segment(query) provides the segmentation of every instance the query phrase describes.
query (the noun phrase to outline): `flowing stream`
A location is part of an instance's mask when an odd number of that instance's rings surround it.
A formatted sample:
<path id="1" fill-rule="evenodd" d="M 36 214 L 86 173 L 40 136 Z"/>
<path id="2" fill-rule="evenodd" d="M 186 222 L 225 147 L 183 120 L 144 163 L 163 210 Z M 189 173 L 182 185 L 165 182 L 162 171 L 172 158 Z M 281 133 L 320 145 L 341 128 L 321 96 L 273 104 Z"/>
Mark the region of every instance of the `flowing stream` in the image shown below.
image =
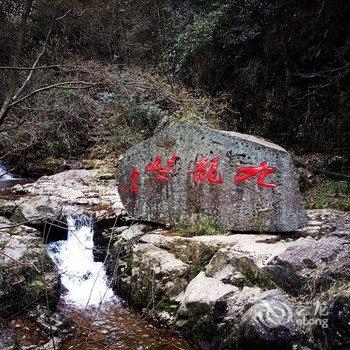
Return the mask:
<path id="1" fill-rule="evenodd" d="M 4 165 L 0 164 L 0 181 L 6 181 L 16 179 L 16 178 Z"/>
<path id="2" fill-rule="evenodd" d="M 67 240 L 53 242 L 48 244 L 48 253 L 55 263 L 61 275 L 61 282 L 67 290 L 64 296 L 66 303 L 78 307 L 99 306 L 104 303 L 112 301 L 118 302 L 112 290 L 108 285 L 103 262 L 95 262 L 93 254 L 94 243 L 93 242 L 93 234 L 92 219 L 85 215 L 75 218 L 71 216 L 67 218 L 68 234 Z"/>
<path id="3" fill-rule="evenodd" d="M 153 325 L 148 322 L 137 312 L 129 310 L 121 299 L 117 297 L 109 286 L 103 263 L 94 261 L 93 226 L 91 217 L 85 216 L 68 217 L 67 221 L 68 227 L 68 240 L 52 242 L 47 245 L 48 252 L 55 263 L 61 275 L 61 281 L 66 290 L 63 294 L 59 308 L 67 314 L 74 322 L 70 335 L 65 338 L 58 348 L 63 350 L 74 349 L 87 349 L 91 350 L 110 349 L 137 350 L 149 349 L 154 350 L 170 350 L 181 349 L 185 350 L 194 349 L 194 346 L 172 332 L 162 327 Z"/>
<path id="4" fill-rule="evenodd" d="M 55 342 L 47 349 L 64 350 L 71 350 L 75 349 L 84 350 L 175 350 L 193 350 L 197 348 L 186 341 L 178 335 L 161 326 L 150 324 L 139 312 L 129 309 L 123 300 L 116 296 L 110 287 L 103 262 L 95 261 L 93 239 L 94 235 L 92 219 L 88 215 L 72 216 L 67 217 L 68 234 L 66 240 L 52 242 L 47 245 L 48 253 L 56 265 L 61 277 L 61 281 L 64 288 L 57 310 L 66 315 L 74 323 L 66 330 L 51 341 Z M 16 328 L 20 327 L 23 331 L 19 343 L 27 349 L 33 349 L 49 340 L 33 322 L 24 316 L 16 316 L 11 323 Z M 15 184 L 24 184 L 31 181 L 16 176 L 0 163 L 0 198 L 8 198 L 12 200 L 22 196 L 13 193 L 11 189 Z"/>
<path id="5" fill-rule="evenodd" d="M 3 197 L 9 196 L 13 199 L 13 193 L 11 192 L 11 188 L 16 185 L 19 184 L 24 184 L 32 181 L 29 179 L 19 177 L 21 176 L 16 175 L 6 166 L 0 163 L 0 198 L 5 198 Z"/>

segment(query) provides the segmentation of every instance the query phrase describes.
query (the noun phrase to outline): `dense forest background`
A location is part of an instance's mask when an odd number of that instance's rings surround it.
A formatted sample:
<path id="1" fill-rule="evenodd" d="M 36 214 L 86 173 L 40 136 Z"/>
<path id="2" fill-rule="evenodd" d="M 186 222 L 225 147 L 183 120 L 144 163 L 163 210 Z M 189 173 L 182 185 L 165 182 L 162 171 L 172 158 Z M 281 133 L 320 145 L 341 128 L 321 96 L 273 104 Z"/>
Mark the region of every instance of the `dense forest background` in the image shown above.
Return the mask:
<path id="1" fill-rule="evenodd" d="M 64 82 L 78 81 L 88 85 L 60 86 L 34 94 L 11 109 L 0 127 L 1 137 L 0 146 L 4 161 L 15 164 L 18 171 L 38 175 L 71 167 L 73 163 L 96 164 L 119 155 L 133 144 L 151 135 L 156 127 L 177 122 L 203 123 L 220 128 L 253 134 L 276 142 L 302 157 L 296 159 L 308 161 L 338 178 L 348 180 L 350 124 L 350 3 L 346 0 L 285 1 L 243 0 L 226 1 L 174 0 L 113 0 L 66 0 L 54 1 L 34 0 L 28 19 L 20 62 L 21 67 L 31 67 L 40 55 L 40 61 L 34 70 L 16 70 L 19 84 L 31 73 L 30 82 L 26 85 L 27 94 L 41 87 Z M 0 5 L 0 104 L 4 101 L 9 88 L 12 62 L 18 43 L 17 37 L 25 1 L 1 0 Z"/>

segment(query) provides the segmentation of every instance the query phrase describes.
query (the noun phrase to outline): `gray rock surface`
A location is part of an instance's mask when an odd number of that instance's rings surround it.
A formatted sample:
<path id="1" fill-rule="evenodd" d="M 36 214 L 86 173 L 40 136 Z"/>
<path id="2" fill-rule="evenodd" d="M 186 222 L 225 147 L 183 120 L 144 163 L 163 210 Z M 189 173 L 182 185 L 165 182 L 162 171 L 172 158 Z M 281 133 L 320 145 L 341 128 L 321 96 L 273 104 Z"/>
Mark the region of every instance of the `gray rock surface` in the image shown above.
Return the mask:
<path id="1" fill-rule="evenodd" d="M 293 310 L 293 306 L 288 300 L 286 296 L 282 294 L 277 290 L 270 290 L 259 295 L 259 299 L 245 312 L 242 319 L 243 331 L 240 335 L 242 345 L 246 348 L 253 348 L 278 349 L 287 347 L 303 338 L 303 332 L 297 324 L 295 312 Z"/>
<path id="2" fill-rule="evenodd" d="M 23 189 L 28 194 L 15 202 L 16 206 L 12 218 L 18 222 L 31 221 L 34 225 L 47 219 L 62 219 L 66 212 L 77 212 L 88 211 L 92 213 L 97 221 L 106 218 L 112 218 L 121 214 L 124 210 L 120 200 L 115 180 L 102 180 L 104 174 L 100 173 L 96 170 L 70 170 L 50 176 L 44 176 L 33 183 L 23 185 Z M 8 210 L 8 202 L 3 204 L 7 206 L 4 210 Z"/>
<path id="3" fill-rule="evenodd" d="M 296 241 L 287 249 L 267 264 L 264 268 L 265 273 L 279 286 L 290 293 L 298 294 L 308 292 L 314 292 L 322 288 L 325 289 L 332 283 L 337 280 L 346 280 L 350 284 L 350 229 L 341 226 L 318 240 L 312 237 L 301 238 Z"/>
<path id="4" fill-rule="evenodd" d="M 306 222 L 306 217 L 301 200 L 292 159 L 286 150 L 276 145 L 252 136 L 231 132 L 218 131 L 205 127 L 190 125 L 176 125 L 162 131 L 151 138 L 131 148 L 120 162 L 117 171 L 118 188 L 122 202 L 129 213 L 139 219 L 168 224 L 190 224 L 202 219 L 215 221 L 226 229 L 238 231 L 293 231 L 303 226 Z M 267 162 L 269 166 L 276 168 L 276 173 L 268 175 L 265 182 L 274 183 L 278 186 L 274 189 L 257 185 L 257 176 L 236 185 L 233 179 L 240 167 L 256 167 L 263 162 Z M 202 183 L 194 183 L 194 174 L 195 162 L 200 161 L 203 156 L 208 157 L 208 162 Z M 158 156 L 163 160 L 160 166 L 168 174 L 146 171 L 147 166 Z M 163 167 L 172 156 L 180 157 L 172 167 Z M 131 180 L 132 169 L 139 171 L 139 181 Z M 209 163 L 218 156 L 217 173 L 215 171 L 215 162 Z M 138 182 L 138 190 L 134 187 Z"/>
<path id="5" fill-rule="evenodd" d="M 178 312 L 179 316 L 188 316 L 190 313 L 195 314 L 202 313 L 209 310 L 214 306 L 215 302 L 221 298 L 226 297 L 238 291 L 238 288 L 232 285 L 224 283 L 217 279 L 211 277 L 207 277 L 204 272 L 200 272 L 187 286 L 186 290 L 177 297 L 176 301 L 181 303 Z"/>
<path id="6" fill-rule="evenodd" d="M 111 255 L 112 261 L 119 261 L 116 288 L 135 304 L 143 307 L 162 322 L 178 330 L 184 335 L 194 339 L 203 349 L 290 349 L 325 348 L 326 344 L 337 346 L 348 344 L 350 339 L 348 323 L 350 315 L 349 291 L 350 273 L 349 263 L 350 219 L 349 213 L 331 210 L 312 210 L 308 212 L 309 221 L 305 228 L 289 235 L 281 234 L 242 233 L 208 236 L 181 237 L 173 230 L 160 229 L 129 235 L 118 234 Z M 330 327 L 324 330 L 319 323 L 312 324 L 303 321 L 302 316 L 308 305 L 329 305 L 330 311 L 328 316 Z M 312 322 L 318 319 L 311 315 Z"/>
<path id="7" fill-rule="evenodd" d="M 37 230 L 23 225 L 15 225 L 10 221 L 0 216 L 0 319 L 5 316 L 12 310 L 18 310 L 35 300 L 46 302 L 46 298 L 49 298 L 50 302 L 56 303 L 55 296 L 59 286 L 59 277 L 55 270 L 52 262 L 46 252 L 46 248 Z"/>

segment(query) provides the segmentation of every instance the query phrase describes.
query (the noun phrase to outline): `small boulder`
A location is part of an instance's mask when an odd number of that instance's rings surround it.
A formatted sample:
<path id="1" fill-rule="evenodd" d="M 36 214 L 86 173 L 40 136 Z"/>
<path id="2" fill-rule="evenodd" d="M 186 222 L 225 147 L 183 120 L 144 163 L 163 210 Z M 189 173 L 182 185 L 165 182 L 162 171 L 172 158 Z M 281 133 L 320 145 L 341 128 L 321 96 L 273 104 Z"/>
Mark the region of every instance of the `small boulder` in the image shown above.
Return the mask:
<path id="1" fill-rule="evenodd" d="M 211 310 L 216 302 L 221 298 L 226 297 L 233 293 L 237 292 L 238 288 L 230 284 L 226 284 L 215 278 L 205 276 L 205 274 L 202 270 L 187 286 L 186 290 L 177 297 L 176 301 L 180 302 L 180 306 L 177 313 L 182 317 L 188 317 L 195 314 L 205 313 Z"/>
<path id="2" fill-rule="evenodd" d="M 123 279 L 124 288 L 128 286 L 130 290 L 127 297 L 132 299 L 134 303 L 145 307 L 151 303 L 161 302 L 165 299 L 169 299 L 173 298 L 181 292 L 186 286 L 187 282 L 184 276 L 190 266 L 178 259 L 171 253 L 163 249 L 157 247 L 151 244 L 138 244 L 134 246 L 132 254 L 129 258 L 131 270 L 131 279 Z"/>
<path id="3" fill-rule="evenodd" d="M 122 232 L 120 236 L 124 241 L 129 241 L 133 240 L 138 237 L 139 237 L 145 233 L 142 231 L 142 227 L 139 226 L 141 225 L 133 225 Z"/>

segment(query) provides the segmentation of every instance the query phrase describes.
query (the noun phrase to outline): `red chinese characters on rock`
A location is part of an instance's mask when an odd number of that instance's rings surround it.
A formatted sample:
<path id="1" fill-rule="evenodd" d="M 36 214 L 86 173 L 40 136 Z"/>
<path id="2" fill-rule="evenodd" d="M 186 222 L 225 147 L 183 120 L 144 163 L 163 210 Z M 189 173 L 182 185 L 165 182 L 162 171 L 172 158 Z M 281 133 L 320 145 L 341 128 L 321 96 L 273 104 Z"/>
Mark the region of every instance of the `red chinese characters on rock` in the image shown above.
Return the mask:
<path id="1" fill-rule="evenodd" d="M 166 165 L 162 165 L 163 161 L 161 157 L 157 155 L 154 160 L 154 161 L 148 164 L 145 168 L 145 172 L 149 172 L 154 173 L 156 174 L 155 181 L 158 182 L 165 182 L 169 181 L 170 177 L 174 172 L 175 171 L 174 166 L 176 162 L 176 161 L 180 158 L 175 155 L 174 155 L 167 161 Z"/>
<path id="2" fill-rule="evenodd" d="M 137 168 L 135 167 L 134 166 L 131 170 L 131 172 L 128 178 L 129 180 L 129 184 L 125 185 L 123 185 L 121 184 L 120 186 L 123 192 L 129 192 L 135 195 L 138 195 L 139 191 L 139 184 L 140 174 Z"/>
<path id="3" fill-rule="evenodd" d="M 139 182 L 140 174 L 137 168 L 132 168 L 132 169 L 130 177 L 131 181 L 131 193 L 135 194 L 137 195 L 139 191 Z"/>
<path id="4" fill-rule="evenodd" d="M 267 175 L 271 174 L 276 172 L 276 169 L 268 166 L 267 162 L 263 162 L 257 167 L 245 167 L 239 168 L 234 178 L 234 183 L 239 184 L 247 180 L 252 177 L 257 176 L 258 176 L 257 181 L 258 186 L 270 188 L 275 188 L 278 186 L 275 184 L 266 182 L 265 179 Z"/>
<path id="5" fill-rule="evenodd" d="M 218 169 L 220 158 L 216 157 L 208 161 L 208 157 L 203 157 L 194 163 L 194 169 L 190 171 L 193 173 L 193 180 L 195 184 L 202 184 L 206 180 L 213 185 L 221 185 L 223 182 L 223 176 L 219 173 Z M 209 169 L 207 170 L 208 165 L 209 165 Z"/>
<path id="6" fill-rule="evenodd" d="M 194 163 L 194 169 L 189 170 L 193 177 L 193 181 L 195 185 L 202 184 L 206 181 L 212 185 L 222 185 L 224 181 L 222 176 L 218 169 L 221 158 L 217 156 L 208 161 L 207 157 L 203 156 Z M 251 166 L 239 168 L 234 178 L 234 183 L 238 185 L 257 175 L 257 185 L 261 187 L 272 188 L 276 188 L 278 185 L 265 181 L 267 176 L 276 172 L 276 168 L 268 166 L 267 162 L 262 162 L 259 166 L 255 167 Z M 158 183 L 166 183 L 176 174 L 177 170 L 175 167 L 176 163 L 180 158 L 174 154 L 163 166 L 163 160 L 161 156 L 157 155 L 154 160 L 154 161 L 146 165 L 144 172 L 155 174 L 154 181 Z M 140 171 L 135 167 L 133 167 L 129 176 L 131 184 L 126 186 L 122 186 L 122 190 L 126 192 L 130 192 L 136 196 L 139 192 Z"/>

